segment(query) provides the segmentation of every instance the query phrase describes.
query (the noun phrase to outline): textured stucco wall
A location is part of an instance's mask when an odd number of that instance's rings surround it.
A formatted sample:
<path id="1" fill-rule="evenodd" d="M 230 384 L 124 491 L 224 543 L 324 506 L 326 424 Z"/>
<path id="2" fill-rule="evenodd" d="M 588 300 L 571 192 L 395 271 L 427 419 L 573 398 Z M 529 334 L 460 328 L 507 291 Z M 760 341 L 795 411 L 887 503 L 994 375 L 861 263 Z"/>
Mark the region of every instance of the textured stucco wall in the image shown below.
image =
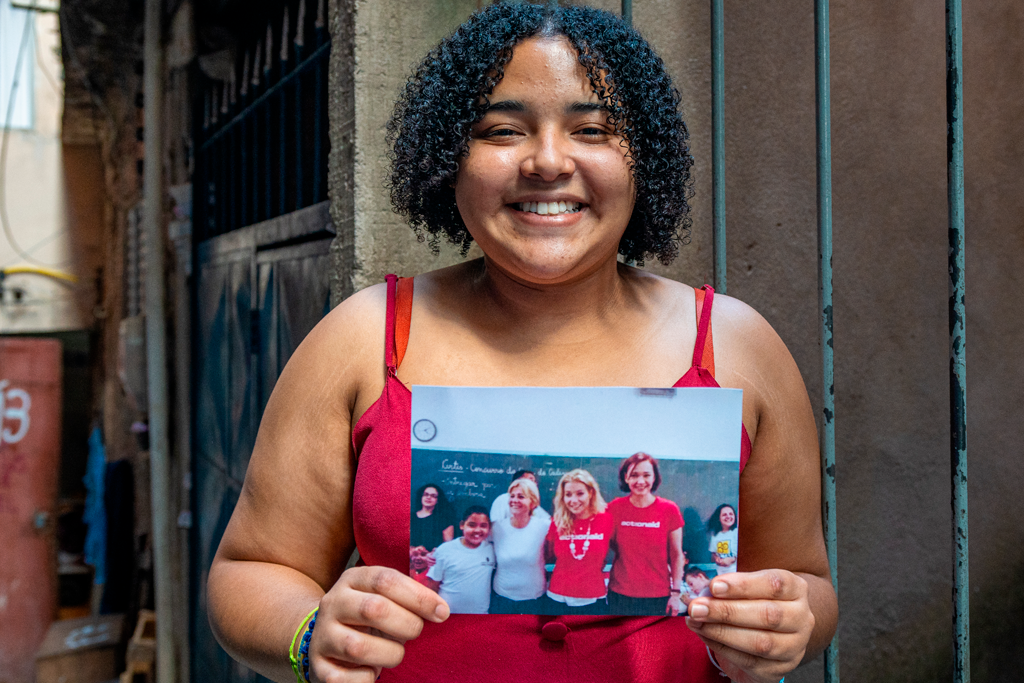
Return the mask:
<path id="1" fill-rule="evenodd" d="M 899 0 L 883 3 L 831 2 L 832 31 L 835 314 L 842 673 L 847 680 L 926 681 L 949 679 L 951 645 L 950 604 L 951 542 L 949 501 L 944 31 L 943 4 Z M 974 681 L 1012 681 L 1024 664 L 1024 507 L 1018 502 L 1024 479 L 1020 459 L 1024 321 L 1015 304 L 1024 292 L 1019 268 L 1024 254 L 1024 193 L 1018 188 L 1024 173 L 1024 5 L 1010 0 L 964 6 L 969 427 Z M 754 3 L 726 0 L 726 113 L 729 292 L 759 309 L 783 336 L 800 366 L 815 406 L 820 403 L 817 325 L 813 3 L 794 0 Z M 356 289 L 380 281 L 387 271 L 410 274 L 458 260 L 452 249 L 435 258 L 390 211 L 383 183 L 386 166 L 383 130 L 395 94 L 421 55 L 475 7 L 475 2 L 388 0 L 355 5 L 355 133 L 352 268 L 341 275 Z M 650 269 L 695 285 L 711 279 L 709 12 L 706 3 L 689 0 L 635 0 L 634 22 L 663 56 L 681 91 L 696 160 L 692 242 L 673 265 Z M 821 680 L 820 666 L 810 665 L 788 678 L 796 683 Z M 619 0 L 601 0 L 597 5 L 617 10 Z"/>

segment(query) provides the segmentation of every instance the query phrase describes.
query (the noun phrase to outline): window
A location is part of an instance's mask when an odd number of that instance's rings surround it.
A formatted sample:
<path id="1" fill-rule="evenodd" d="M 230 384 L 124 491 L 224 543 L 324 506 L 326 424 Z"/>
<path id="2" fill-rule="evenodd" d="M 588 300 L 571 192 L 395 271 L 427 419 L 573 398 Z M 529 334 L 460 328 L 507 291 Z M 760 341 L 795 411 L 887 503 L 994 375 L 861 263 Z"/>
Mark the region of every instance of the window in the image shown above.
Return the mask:
<path id="1" fill-rule="evenodd" d="M 33 128 L 33 109 L 35 50 L 34 12 L 12 7 L 11 0 L 0 0 L 0 125 L 16 129 Z M 10 100 L 14 94 L 13 107 Z M 15 69 L 19 72 L 15 78 Z"/>

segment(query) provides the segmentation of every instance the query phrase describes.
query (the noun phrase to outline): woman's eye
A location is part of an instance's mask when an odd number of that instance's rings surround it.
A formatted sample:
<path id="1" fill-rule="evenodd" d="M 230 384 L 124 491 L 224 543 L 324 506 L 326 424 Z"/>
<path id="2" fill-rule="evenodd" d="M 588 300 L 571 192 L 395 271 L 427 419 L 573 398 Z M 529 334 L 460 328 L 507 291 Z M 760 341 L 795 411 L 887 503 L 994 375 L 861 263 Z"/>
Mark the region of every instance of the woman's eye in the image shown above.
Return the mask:
<path id="1" fill-rule="evenodd" d="M 577 133 L 588 137 L 607 136 L 608 132 L 602 128 L 589 126 L 578 130 Z"/>
<path id="2" fill-rule="evenodd" d="M 517 134 L 515 130 L 506 128 L 499 128 L 487 132 L 485 137 L 509 137 Z"/>

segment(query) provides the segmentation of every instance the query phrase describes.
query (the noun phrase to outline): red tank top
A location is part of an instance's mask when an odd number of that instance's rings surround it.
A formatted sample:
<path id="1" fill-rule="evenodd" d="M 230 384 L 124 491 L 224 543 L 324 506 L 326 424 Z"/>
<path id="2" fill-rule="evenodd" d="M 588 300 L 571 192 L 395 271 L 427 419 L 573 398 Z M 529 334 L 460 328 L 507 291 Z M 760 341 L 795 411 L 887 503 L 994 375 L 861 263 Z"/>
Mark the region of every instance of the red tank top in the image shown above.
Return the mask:
<path id="1" fill-rule="evenodd" d="M 560 682 L 707 683 L 723 681 L 702 643 L 680 617 L 605 617 L 520 615 L 486 616 L 454 614 L 443 624 L 426 623 L 420 637 L 407 643 L 405 657 L 400 667 L 382 672 L 381 682 L 444 681 L 448 683 L 471 683 L 509 678 L 521 683 L 549 683 Z M 409 567 L 408 550 L 411 462 L 410 440 L 411 392 L 396 376 L 407 345 L 411 310 L 413 280 L 387 275 L 386 354 L 387 376 L 383 393 L 353 427 L 352 437 L 357 466 L 353 497 L 353 525 L 358 550 L 365 564 L 387 566 L 407 574 Z M 696 290 L 698 328 L 692 366 L 674 387 L 716 387 L 711 329 L 712 288 Z M 752 444 L 744 427 L 741 444 L 741 472 L 749 457 Z"/>

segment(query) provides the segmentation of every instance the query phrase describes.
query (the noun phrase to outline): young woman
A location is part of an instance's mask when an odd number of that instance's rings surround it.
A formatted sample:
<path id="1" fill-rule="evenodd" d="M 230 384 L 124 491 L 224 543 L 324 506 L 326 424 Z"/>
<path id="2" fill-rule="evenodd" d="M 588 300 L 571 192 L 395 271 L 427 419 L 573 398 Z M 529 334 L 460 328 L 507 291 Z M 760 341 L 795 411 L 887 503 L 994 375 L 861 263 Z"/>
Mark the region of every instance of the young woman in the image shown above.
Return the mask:
<path id="1" fill-rule="evenodd" d="M 610 614 L 639 615 L 678 614 L 684 610 L 682 599 L 684 561 L 682 548 L 683 520 L 678 506 L 673 502 L 654 495 L 662 482 L 657 460 L 642 451 L 626 458 L 619 468 L 619 488 L 630 495 L 615 499 L 607 506 L 613 521 L 612 546 L 616 553 L 610 576 L 609 591 L 609 610 Z"/>
<path id="2" fill-rule="evenodd" d="M 490 608 L 490 614 L 541 614 L 543 607 L 541 599 L 545 592 L 546 584 L 544 546 L 549 526 L 548 517 L 534 514 L 540 503 L 539 493 L 534 480 L 524 477 L 513 481 L 507 492 L 508 512 L 496 521 L 492 519 L 492 536 L 497 562 Z"/>
<path id="3" fill-rule="evenodd" d="M 799 371 L 779 337 L 759 315 L 744 304 L 624 265 L 618 259 L 670 261 L 688 228 L 691 160 L 677 94 L 659 58 L 639 34 L 610 13 L 586 8 L 496 2 L 479 11 L 427 56 L 401 96 L 390 128 L 393 141 L 392 199 L 396 209 L 430 240 L 480 245 L 484 258 L 416 277 L 365 289 L 338 306 L 306 337 L 285 368 L 266 407 L 244 486 L 209 575 L 208 602 L 213 628 L 224 648 L 256 671 L 281 683 L 295 679 L 289 659 L 304 636 L 307 613 L 320 607 L 309 643 L 309 676 L 314 683 L 444 680 L 454 683 L 502 679 L 514 668 L 516 681 L 609 681 L 707 683 L 722 680 L 705 647 L 738 683 L 774 683 L 829 642 L 838 616 L 821 532 L 819 459 L 814 418 Z M 693 600 L 689 619 L 454 615 L 439 596 L 408 577 L 411 385 L 722 387 L 742 388 L 744 428 L 740 501 L 745 515 L 740 572 L 713 579 L 712 597 Z M 356 544 L 366 566 L 344 568 Z"/>
<path id="4" fill-rule="evenodd" d="M 584 469 L 575 469 L 563 475 L 558 484 L 554 500 L 554 513 L 546 538 L 545 555 L 555 563 L 547 593 L 549 613 L 585 615 L 607 614 L 607 589 L 603 572 L 612 534 L 612 518 L 606 511 L 607 506 L 592 475 Z"/>
<path id="5" fill-rule="evenodd" d="M 736 510 L 731 504 L 721 504 L 714 512 L 708 521 L 708 531 L 711 538 L 709 548 L 717 568 L 717 572 L 719 576 L 737 571 L 738 532 Z"/>
<path id="6" fill-rule="evenodd" d="M 418 489 L 414 498 L 420 502 L 420 509 L 413 513 L 410 519 L 410 549 L 417 548 L 423 548 L 429 553 L 445 542 L 453 540 L 454 536 L 454 515 L 445 495 L 440 487 L 435 484 L 425 484 Z"/>

